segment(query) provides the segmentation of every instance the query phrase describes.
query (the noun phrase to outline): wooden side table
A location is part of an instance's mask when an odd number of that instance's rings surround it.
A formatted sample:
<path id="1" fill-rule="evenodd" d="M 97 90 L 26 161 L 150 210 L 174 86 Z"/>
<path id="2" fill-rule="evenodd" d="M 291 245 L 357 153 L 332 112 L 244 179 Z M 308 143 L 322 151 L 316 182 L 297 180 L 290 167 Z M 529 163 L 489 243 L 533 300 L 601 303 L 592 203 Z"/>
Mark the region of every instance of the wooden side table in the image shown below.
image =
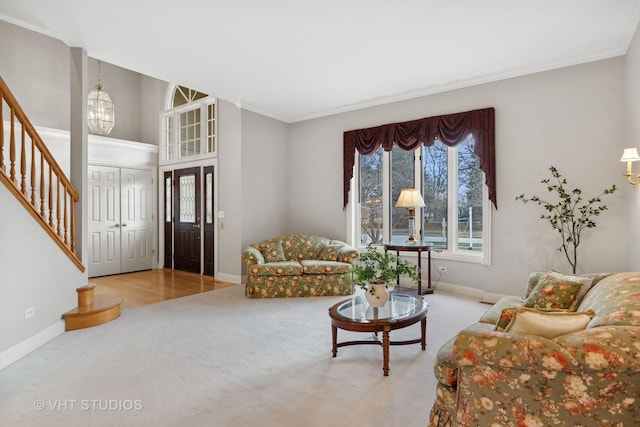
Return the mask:
<path id="1" fill-rule="evenodd" d="M 409 243 L 401 243 L 389 242 L 383 244 L 384 249 L 386 254 L 388 250 L 396 251 L 396 256 L 399 257 L 401 251 L 406 252 L 418 252 L 418 295 L 432 294 L 433 290 L 431 284 L 431 251 L 433 248 L 433 244 L 421 242 Z M 427 288 L 422 292 L 422 274 L 421 256 L 422 252 L 427 252 L 428 256 L 428 279 Z M 397 284 L 399 287 L 400 279 L 398 276 Z"/>

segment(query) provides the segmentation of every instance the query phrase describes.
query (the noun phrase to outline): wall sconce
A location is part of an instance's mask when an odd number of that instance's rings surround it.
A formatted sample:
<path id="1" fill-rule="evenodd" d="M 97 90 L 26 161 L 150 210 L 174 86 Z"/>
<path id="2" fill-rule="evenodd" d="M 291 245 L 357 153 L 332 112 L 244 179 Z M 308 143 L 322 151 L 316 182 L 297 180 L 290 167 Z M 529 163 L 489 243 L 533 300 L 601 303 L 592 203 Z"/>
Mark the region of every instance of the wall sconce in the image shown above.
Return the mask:
<path id="1" fill-rule="evenodd" d="M 408 208 L 409 212 L 409 237 L 406 243 L 415 243 L 415 217 L 414 215 L 416 207 L 424 207 L 425 205 L 423 199 L 418 190 L 412 188 L 402 189 L 395 207 Z"/>
<path id="2" fill-rule="evenodd" d="M 632 162 L 640 161 L 640 157 L 638 153 L 637 148 L 625 148 L 622 156 L 620 160 L 622 162 L 627 162 L 627 169 L 626 174 L 628 181 L 631 185 L 636 185 L 640 184 L 640 174 L 633 175 L 632 170 Z"/>

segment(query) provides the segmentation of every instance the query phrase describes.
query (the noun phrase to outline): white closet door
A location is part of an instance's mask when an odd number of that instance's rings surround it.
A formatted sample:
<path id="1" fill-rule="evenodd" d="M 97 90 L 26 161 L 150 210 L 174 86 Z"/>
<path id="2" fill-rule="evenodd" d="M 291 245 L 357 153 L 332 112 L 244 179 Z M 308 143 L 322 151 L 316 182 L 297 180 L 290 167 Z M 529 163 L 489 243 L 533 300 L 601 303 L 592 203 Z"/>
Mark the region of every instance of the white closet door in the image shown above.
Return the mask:
<path id="1" fill-rule="evenodd" d="M 153 265 L 153 252 L 152 243 L 153 235 L 152 190 L 152 171 L 89 165 L 89 234 L 90 238 L 88 276 L 92 277 L 151 269 Z"/>
<path id="2" fill-rule="evenodd" d="M 121 248 L 122 272 L 128 272 L 152 269 L 152 228 L 153 224 L 152 217 L 152 173 L 148 170 L 123 169 L 121 171 Z"/>
<path id="3" fill-rule="evenodd" d="M 89 166 L 89 182 L 88 201 L 89 229 L 89 262 L 88 269 L 89 277 L 121 273 L 120 210 L 120 168 Z"/>

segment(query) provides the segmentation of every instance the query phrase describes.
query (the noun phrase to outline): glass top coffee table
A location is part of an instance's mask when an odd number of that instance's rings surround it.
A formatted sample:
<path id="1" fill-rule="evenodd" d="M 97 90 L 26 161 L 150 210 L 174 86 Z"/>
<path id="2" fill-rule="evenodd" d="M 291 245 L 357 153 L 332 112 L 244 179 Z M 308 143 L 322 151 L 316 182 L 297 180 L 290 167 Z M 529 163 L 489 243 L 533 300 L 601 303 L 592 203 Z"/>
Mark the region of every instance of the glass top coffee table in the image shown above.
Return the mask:
<path id="1" fill-rule="evenodd" d="M 333 357 L 337 357 L 337 349 L 344 346 L 364 344 L 382 345 L 383 351 L 383 375 L 388 377 L 389 369 L 389 345 L 421 344 L 422 350 L 426 350 L 426 317 L 429 304 L 421 298 L 402 294 L 390 293 L 388 302 L 380 308 L 371 307 L 362 295 L 356 296 L 350 299 L 339 302 L 329 309 L 329 313 L 332 323 L 332 347 Z M 391 330 L 403 328 L 421 321 L 421 337 L 416 339 L 404 341 L 390 341 L 389 334 Z M 349 331 L 360 332 L 367 332 L 375 334 L 373 340 L 365 340 L 337 342 L 337 328 Z M 378 332 L 382 332 L 382 342 L 378 337 Z"/>

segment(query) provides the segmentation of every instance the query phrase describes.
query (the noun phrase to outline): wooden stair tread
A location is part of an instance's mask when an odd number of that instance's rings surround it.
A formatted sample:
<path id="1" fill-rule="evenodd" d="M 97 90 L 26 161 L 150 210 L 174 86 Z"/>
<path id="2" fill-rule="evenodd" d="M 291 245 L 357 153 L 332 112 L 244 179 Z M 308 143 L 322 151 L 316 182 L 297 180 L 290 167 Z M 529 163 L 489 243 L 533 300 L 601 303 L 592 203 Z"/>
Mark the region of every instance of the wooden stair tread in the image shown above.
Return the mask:
<path id="1" fill-rule="evenodd" d="M 119 307 L 123 300 L 123 297 L 114 296 L 102 295 L 98 295 L 94 297 L 94 303 L 89 305 L 84 306 L 80 306 L 63 314 L 63 318 L 78 316 L 88 315 L 89 314 L 98 313 L 113 309 L 115 306 Z"/>
<path id="2" fill-rule="evenodd" d="M 61 315 L 65 322 L 65 330 L 68 331 L 91 327 L 103 324 L 113 320 L 120 316 L 120 306 L 123 300 L 122 297 L 107 295 L 103 295 L 93 296 L 93 287 L 86 288 L 78 288 L 78 297 L 80 306 Z M 82 301 L 91 301 L 91 303 L 82 305 Z"/>

